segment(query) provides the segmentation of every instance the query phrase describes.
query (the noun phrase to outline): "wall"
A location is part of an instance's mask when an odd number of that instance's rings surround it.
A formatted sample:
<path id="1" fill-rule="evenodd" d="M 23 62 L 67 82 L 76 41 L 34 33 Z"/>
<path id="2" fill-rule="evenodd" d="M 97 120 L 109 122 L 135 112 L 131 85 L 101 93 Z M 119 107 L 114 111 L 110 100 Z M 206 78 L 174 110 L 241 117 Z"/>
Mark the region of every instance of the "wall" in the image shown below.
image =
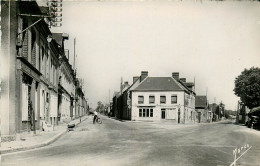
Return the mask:
<path id="1" fill-rule="evenodd" d="M 173 112 L 175 118 L 176 124 L 178 120 L 178 111 L 180 108 L 180 119 L 181 123 L 183 123 L 184 115 L 184 93 L 183 91 L 175 92 L 170 91 L 158 92 L 141 92 L 137 91 L 139 92 L 133 92 L 132 95 L 132 103 L 131 101 L 132 112 L 131 119 L 134 120 L 150 120 L 157 121 L 161 120 L 161 109 L 166 109 L 166 113 L 167 111 L 169 116 L 170 112 L 168 111 L 173 111 L 174 113 Z M 153 107 L 153 117 L 139 117 L 139 108 L 144 108 L 149 107 Z M 177 95 L 177 103 L 175 104 L 171 104 L 171 95 Z M 154 95 L 155 97 L 155 103 L 153 104 L 149 104 L 149 97 L 150 95 Z M 160 104 L 160 97 L 161 95 L 165 95 L 166 97 L 166 103 L 164 104 Z M 139 95 L 144 96 L 144 104 L 138 104 L 138 97 Z M 166 118 L 167 120 L 167 116 L 166 114 Z"/>
<path id="2" fill-rule="evenodd" d="M 1 38 L 1 55 L 5 55 L 1 57 L 0 63 L 1 61 L 1 77 L 2 81 L 1 86 L 1 98 L 0 103 L 1 117 L 5 117 L 1 119 L 1 131 L 2 141 L 4 141 L 4 137 L 11 140 L 15 139 L 14 135 L 16 134 L 17 125 L 17 115 L 16 98 L 15 94 L 16 90 L 16 83 L 15 79 L 16 75 L 16 46 L 17 24 L 17 15 L 16 2 L 14 1 L 8 2 L 10 1 L 1 1 L 1 29 L 2 33 Z"/>

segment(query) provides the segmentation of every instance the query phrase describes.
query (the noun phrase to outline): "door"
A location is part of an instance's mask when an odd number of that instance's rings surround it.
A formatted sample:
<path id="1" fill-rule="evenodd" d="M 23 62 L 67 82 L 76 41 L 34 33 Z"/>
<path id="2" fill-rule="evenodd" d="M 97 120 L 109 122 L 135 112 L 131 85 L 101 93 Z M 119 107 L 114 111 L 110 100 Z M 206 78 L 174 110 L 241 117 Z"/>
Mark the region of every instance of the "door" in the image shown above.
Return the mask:
<path id="1" fill-rule="evenodd" d="M 198 112 L 198 123 L 202 122 L 201 121 L 201 112 Z"/>
<path id="2" fill-rule="evenodd" d="M 178 110 L 178 123 L 180 123 L 180 107 Z"/>
<path id="3" fill-rule="evenodd" d="M 161 119 L 165 119 L 165 109 L 161 109 Z"/>

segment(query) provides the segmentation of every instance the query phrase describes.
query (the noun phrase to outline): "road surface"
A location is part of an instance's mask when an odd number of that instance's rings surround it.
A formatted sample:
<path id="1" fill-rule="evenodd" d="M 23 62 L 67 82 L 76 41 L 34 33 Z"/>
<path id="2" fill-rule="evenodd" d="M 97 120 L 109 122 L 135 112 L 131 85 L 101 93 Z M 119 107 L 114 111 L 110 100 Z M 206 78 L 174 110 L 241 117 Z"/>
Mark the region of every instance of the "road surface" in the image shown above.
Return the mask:
<path id="1" fill-rule="evenodd" d="M 68 133 L 54 143 L 46 147 L 24 152 L 19 152 L 2 155 L 2 166 L 9 166 L 13 165 L 22 166 L 62 166 L 66 165 L 71 166 L 98 166 L 102 165 L 107 166 L 142 166 L 151 165 L 155 166 L 174 165 L 188 166 L 192 165 L 199 166 L 229 166 L 233 161 L 233 150 L 237 147 L 241 147 L 247 144 L 253 147 L 237 161 L 236 165 L 260 166 L 260 140 L 259 131 L 254 131 L 243 126 L 236 125 L 227 121 L 219 123 L 199 125 L 181 125 L 174 125 L 166 127 L 158 123 L 146 122 L 123 122 L 103 117 L 103 124 L 99 125 L 93 125 L 90 118 L 83 122 L 73 131 Z M 241 155 L 245 150 L 244 148 L 237 156 Z"/>

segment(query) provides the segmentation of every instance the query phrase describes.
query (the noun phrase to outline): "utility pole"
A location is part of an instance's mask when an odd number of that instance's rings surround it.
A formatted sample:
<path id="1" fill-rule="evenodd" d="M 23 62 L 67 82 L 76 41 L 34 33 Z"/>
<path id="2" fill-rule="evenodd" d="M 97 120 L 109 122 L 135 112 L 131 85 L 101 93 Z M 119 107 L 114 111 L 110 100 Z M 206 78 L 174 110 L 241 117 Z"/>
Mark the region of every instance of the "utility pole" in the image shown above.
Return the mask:
<path id="1" fill-rule="evenodd" d="M 123 85 L 122 86 L 123 82 L 123 78 L 121 77 L 120 90 L 121 95 L 122 95 Z"/>
<path id="2" fill-rule="evenodd" d="M 109 90 L 109 95 L 108 102 L 109 100 L 108 105 L 108 114 L 110 111 L 110 88 Z"/>
<path id="3" fill-rule="evenodd" d="M 195 84 L 196 86 L 195 81 L 195 76 L 194 78 L 194 91 L 196 94 L 195 89 Z"/>
<path id="4" fill-rule="evenodd" d="M 207 97 L 208 87 L 206 87 L 206 99 Z"/>
<path id="5" fill-rule="evenodd" d="M 74 59 L 73 66 L 75 71 L 76 69 L 75 62 L 76 52 L 75 47 L 76 49 L 76 38 L 74 38 Z"/>
<path id="6" fill-rule="evenodd" d="M 75 49 L 76 42 L 76 38 L 74 38 L 74 60 L 73 64 L 74 70 L 75 74 L 74 72 L 75 80 L 75 115 L 74 115 L 76 118 L 77 106 L 77 86 L 78 82 L 76 78 L 76 74 L 75 59 L 75 55 L 76 57 L 75 52 L 76 52 Z"/>

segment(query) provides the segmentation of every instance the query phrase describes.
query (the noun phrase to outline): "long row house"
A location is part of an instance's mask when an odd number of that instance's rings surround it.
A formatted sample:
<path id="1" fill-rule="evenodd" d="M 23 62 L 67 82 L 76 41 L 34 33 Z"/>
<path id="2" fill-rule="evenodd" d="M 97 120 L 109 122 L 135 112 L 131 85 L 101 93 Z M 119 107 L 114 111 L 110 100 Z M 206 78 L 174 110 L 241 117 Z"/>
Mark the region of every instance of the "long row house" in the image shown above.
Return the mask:
<path id="1" fill-rule="evenodd" d="M 193 82 L 186 82 L 186 78 L 179 78 L 179 72 L 173 72 L 170 77 L 149 77 L 147 71 L 142 71 L 140 76 L 133 77 L 133 82 L 130 86 L 127 82 L 121 83 L 120 91 L 114 93 L 111 115 L 117 118 L 122 119 L 136 121 L 165 121 L 170 120 L 176 123 L 193 123 L 206 121 L 210 121 L 212 118 L 211 112 L 208 108 L 208 104 L 206 96 L 196 96 L 195 90 L 195 86 Z"/>
<path id="2" fill-rule="evenodd" d="M 80 117 L 86 114 L 88 110 L 88 105 L 82 87 L 82 81 L 76 77 L 76 73 L 69 62 L 69 51 L 64 48 L 64 42 L 69 39 L 69 35 L 64 33 L 51 33 L 47 18 L 43 17 L 47 15 L 45 7 L 39 7 L 36 1 L 1 1 L 1 27 L 2 33 L 1 42 L 1 64 L 2 68 L 1 73 L 2 77 L 1 98 L 1 131 L 2 141 L 5 141 L 5 139 L 14 140 L 17 134 L 26 131 L 42 129 L 44 125 L 57 125 L 67 118 L 72 119 Z"/>

